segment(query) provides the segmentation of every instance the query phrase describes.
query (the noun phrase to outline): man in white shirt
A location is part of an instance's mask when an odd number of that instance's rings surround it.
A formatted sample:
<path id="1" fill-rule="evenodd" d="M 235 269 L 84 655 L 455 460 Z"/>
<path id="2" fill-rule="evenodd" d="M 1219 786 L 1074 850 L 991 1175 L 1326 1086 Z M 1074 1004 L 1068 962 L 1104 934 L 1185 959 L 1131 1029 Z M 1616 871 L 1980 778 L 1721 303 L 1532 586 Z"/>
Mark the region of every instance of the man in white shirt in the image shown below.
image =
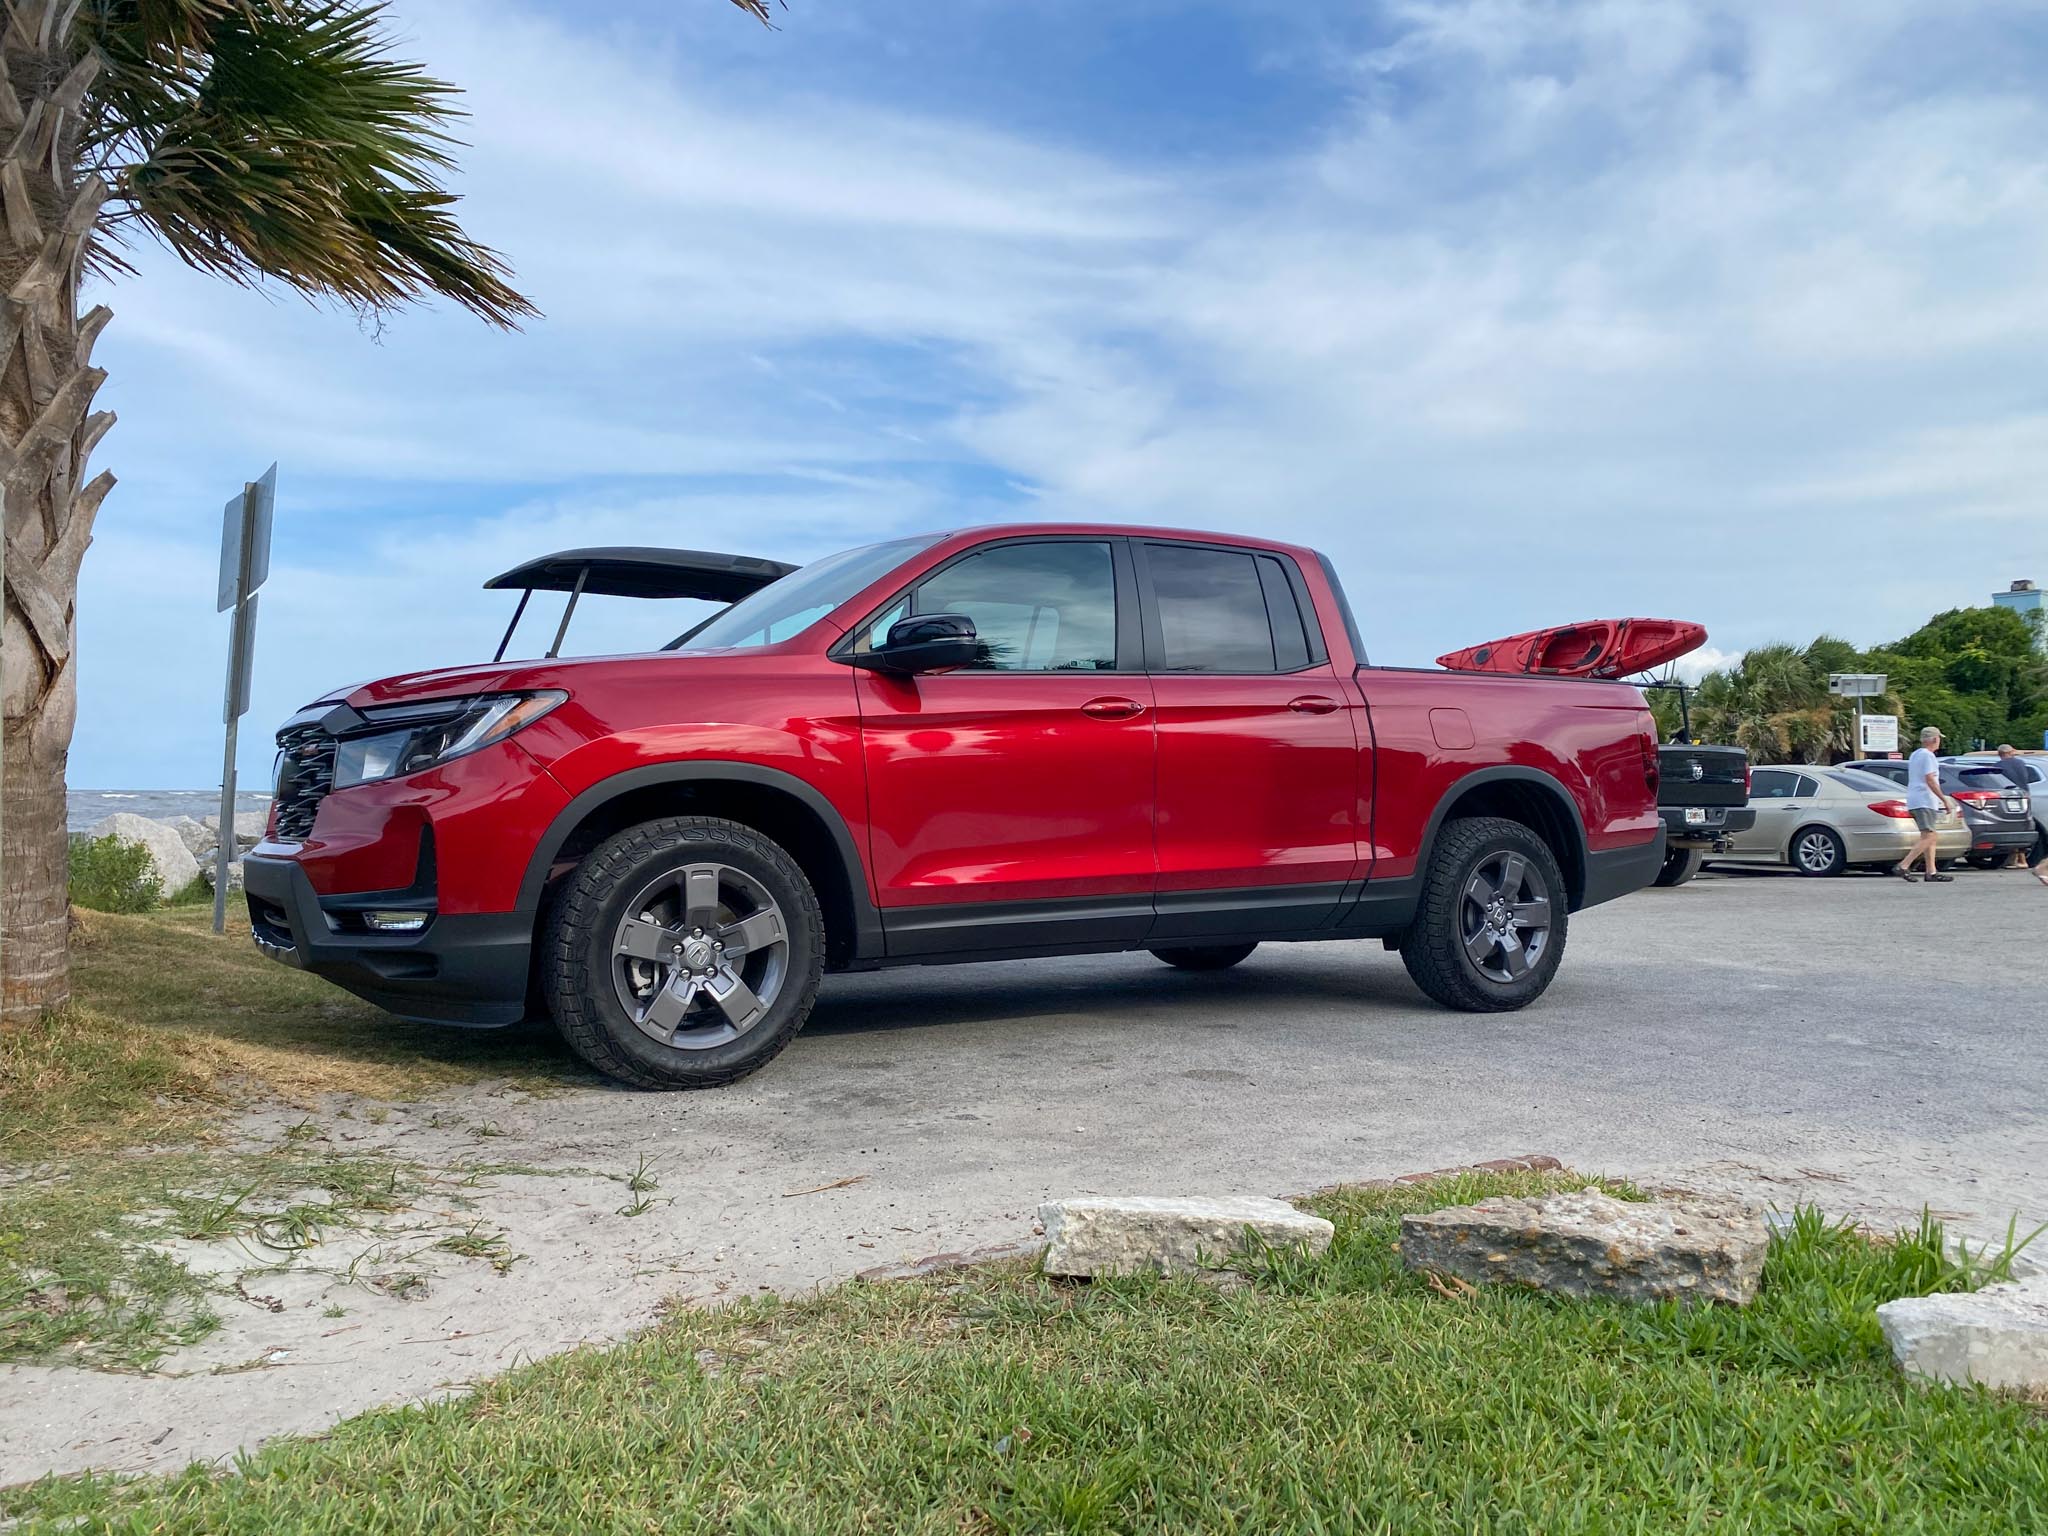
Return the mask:
<path id="1" fill-rule="evenodd" d="M 1922 878 L 1913 872 L 1914 864 L 1924 860 L 1926 880 L 1930 882 L 1951 882 L 1953 877 L 1936 871 L 1937 826 L 1944 809 L 1960 809 L 1940 787 L 1940 765 L 1937 754 L 1942 738 L 1938 728 L 1929 725 L 1920 732 L 1920 749 L 1913 753 L 1908 766 L 1907 808 L 1919 830 L 1918 838 L 1902 863 L 1893 872 L 1910 881 Z"/>

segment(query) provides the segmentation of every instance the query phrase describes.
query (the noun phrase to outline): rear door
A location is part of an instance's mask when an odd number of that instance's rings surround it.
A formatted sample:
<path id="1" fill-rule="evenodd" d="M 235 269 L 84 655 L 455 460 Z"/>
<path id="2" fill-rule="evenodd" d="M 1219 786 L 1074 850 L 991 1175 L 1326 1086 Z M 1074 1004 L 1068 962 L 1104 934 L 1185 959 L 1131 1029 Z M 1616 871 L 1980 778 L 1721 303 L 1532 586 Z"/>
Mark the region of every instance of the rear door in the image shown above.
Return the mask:
<path id="1" fill-rule="evenodd" d="M 1344 687 L 1327 655 L 1302 575 L 1291 559 L 1264 551 L 1178 540 L 1135 540 L 1133 545 L 1143 607 L 1145 649 L 1157 718 L 1157 939 L 1195 938 L 1214 933 L 1285 932 L 1313 928 L 1330 919 L 1359 867 L 1360 752 L 1353 690 Z"/>
<path id="2" fill-rule="evenodd" d="M 1732 838 L 1732 852 L 1743 857 L 1777 859 L 1782 857 L 1792 830 L 1791 808 L 1796 804 L 1800 775 L 1790 770 L 1778 768 L 1757 768 L 1751 775 L 1749 804 L 1755 813 L 1754 825 Z"/>
<path id="3" fill-rule="evenodd" d="M 1122 540 L 1054 538 L 1006 540 L 977 547 L 924 576 L 851 638 L 860 649 L 909 614 L 960 613 L 973 619 L 986 653 L 977 666 L 907 678 L 863 670 L 856 672 L 870 800 L 871 867 L 892 955 L 1065 943 L 1071 934 L 1108 942 L 1141 938 L 1150 924 L 1153 880 L 1154 732 L 1151 686 L 1143 671 L 1134 576 Z"/>

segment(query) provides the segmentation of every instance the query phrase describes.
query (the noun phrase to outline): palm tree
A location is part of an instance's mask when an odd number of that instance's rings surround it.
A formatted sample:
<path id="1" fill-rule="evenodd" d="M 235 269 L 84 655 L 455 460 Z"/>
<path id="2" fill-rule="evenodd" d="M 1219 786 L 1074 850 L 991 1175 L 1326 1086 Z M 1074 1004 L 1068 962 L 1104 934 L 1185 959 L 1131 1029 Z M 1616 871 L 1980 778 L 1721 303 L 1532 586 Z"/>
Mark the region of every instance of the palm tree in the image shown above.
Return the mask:
<path id="1" fill-rule="evenodd" d="M 145 231 L 194 266 L 247 285 L 269 280 L 373 314 L 439 295 L 502 327 L 535 313 L 496 254 L 464 236 L 439 179 L 452 163 L 453 88 L 387 53 L 382 0 L 6 0 L 0 11 L 0 494 L 4 494 L 4 743 L 0 767 L 0 1017 L 18 1017 L 68 1000 L 64 773 L 75 713 L 75 598 L 78 570 L 112 474 L 87 475 L 90 456 L 115 419 L 92 405 L 106 374 L 91 362 L 95 343 L 113 316 L 104 304 L 80 312 L 82 286 L 126 273 L 122 244 Z M 732 0 L 765 23 L 769 0 Z"/>

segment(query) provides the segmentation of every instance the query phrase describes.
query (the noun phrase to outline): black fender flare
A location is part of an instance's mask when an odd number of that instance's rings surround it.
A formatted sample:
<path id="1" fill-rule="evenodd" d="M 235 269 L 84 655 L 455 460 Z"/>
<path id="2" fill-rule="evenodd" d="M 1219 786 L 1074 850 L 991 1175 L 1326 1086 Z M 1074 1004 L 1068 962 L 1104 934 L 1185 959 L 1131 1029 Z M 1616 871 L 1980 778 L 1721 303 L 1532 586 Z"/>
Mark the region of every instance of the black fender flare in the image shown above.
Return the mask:
<path id="1" fill-rule="evenodd" d="M 1573 911 L 1583 902 L 1588 871 L 1589 842 L 1579 806 L 1565 785 L 1552 774 L 1524 765 L 1498 765 L 1473 771 L 1456 780 L 1439 798 L 1424 828 L 1415 871 L 1419 878 L 1427 872 L 1442 825 L 1454 804 L 1468 792 L 1491 784 L 1508 783 L 1531 786 L 1555 801 L 1565 813 L 1575 842 L 1577 858 L 1566 862 L 1566 878 L 1577 885 L 1568 895 Z"/>
<path id="2" fill-rule="evenodd" d="M 619 797 L 656 786 L 682 787 L 694 783 L 740 783 L 787 793 L 817 817 L 834 843 L 846 877 L 854 919 L 854 958 L 858 961 L 877 959 L 883 954 L 882 924 L 870 895 L 865 862 L 849 828 L 833 803 L 817 788 L 794 775 L 753 763 L 721 760 L 687 759 L 669 763 L 644 765 L 601 779 L 576 795 L 555 818 L 534 849 L 519 890 L 518 911 L 537 917 L 547 877 L 563 844 L 589 816 Z"/>

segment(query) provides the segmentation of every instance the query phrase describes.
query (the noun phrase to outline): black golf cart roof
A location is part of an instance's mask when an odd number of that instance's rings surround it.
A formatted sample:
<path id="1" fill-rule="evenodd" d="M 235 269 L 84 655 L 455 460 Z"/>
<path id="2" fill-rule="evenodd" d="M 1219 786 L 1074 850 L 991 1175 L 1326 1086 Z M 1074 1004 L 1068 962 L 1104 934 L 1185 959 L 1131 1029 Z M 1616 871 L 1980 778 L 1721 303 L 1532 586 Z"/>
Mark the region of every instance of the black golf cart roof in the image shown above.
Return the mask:
<path id="1" fill-rule="evenodd" d="M 649 547 L 599 547 L 564 551 L 536 558 L 484 582 L 485 589 L 580 592 L 588 594 L 650 598 L 689 598 L 732 603 L 796 570 L 796 566 L 768 559 L 723 553 Z"/>
<path id="2" fill-rule="evenodd" d="M 534 591 L 561 591 L 570 594 L 547 656 L 557 656 L 578 601 L 585 594 L 642 598 L 685 598 L 732 604 L 798 569 L 794 565 L 764 558 L 713 552 L 647 547 L 599 547 L 564 551 L 534 559 L 484 582 L 485 590 L 519 590 L 522 594 L 493 660 L 502 660 Z"/>

